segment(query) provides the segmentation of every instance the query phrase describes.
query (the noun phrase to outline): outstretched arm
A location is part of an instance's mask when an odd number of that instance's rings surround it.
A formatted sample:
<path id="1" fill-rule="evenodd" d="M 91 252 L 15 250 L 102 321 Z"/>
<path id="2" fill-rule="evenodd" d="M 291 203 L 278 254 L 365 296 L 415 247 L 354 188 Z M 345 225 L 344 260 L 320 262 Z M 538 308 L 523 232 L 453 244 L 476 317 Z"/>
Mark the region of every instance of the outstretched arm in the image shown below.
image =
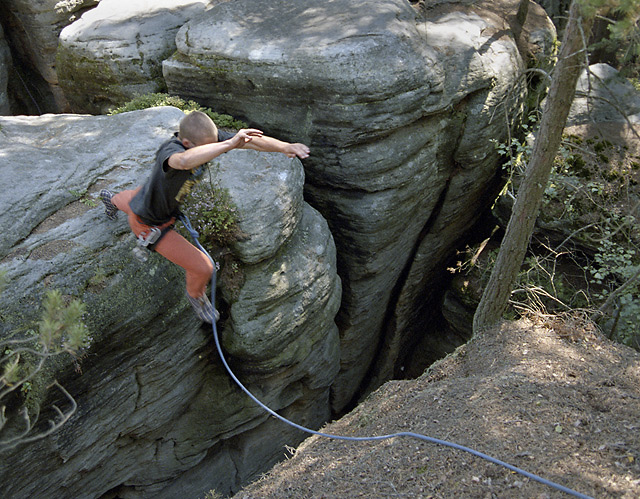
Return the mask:
<path id="1" fill-rule="evenodd" d="M 215 142 L 198 145 L 193 145 L 187 141 L 183 141 L 183 144 L 189 144 L 185 151 L 173 154 L 168 159 L 168 163 L 171 168 L 182 170 L 188 170 L 193 169 L 210 161 L 220 155 L 236 148 L 241 148 L 251 141 L 262 137 L 262 131 L 255 129 L 241 129 L 231 138 L 221 142 Z"/>
<path id="2" fill-rule="evenodd" d="M 252 137 L 250 141 L 245 142 L 240 148 L 251 149 L 264 152 L 279 152 L 284 154 L 291 158 L 296 157 L 303 159 L 308 157 L 310 153 L 309 147 L 301 143 L 288 143 L 268 136 L 262 135 L 258 136 Z"/>

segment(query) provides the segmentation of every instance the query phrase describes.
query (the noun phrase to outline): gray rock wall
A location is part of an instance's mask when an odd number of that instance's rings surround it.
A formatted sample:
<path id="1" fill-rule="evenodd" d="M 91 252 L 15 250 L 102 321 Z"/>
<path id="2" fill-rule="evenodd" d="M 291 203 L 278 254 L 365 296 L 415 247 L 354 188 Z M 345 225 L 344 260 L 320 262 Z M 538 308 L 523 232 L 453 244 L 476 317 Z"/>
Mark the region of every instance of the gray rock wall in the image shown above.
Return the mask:
<path id="1" fill-rule="evenodd" d="M 212 488 L 227 494 L 283 457 L 285 445 L 296 445 L 304 435 L 272 420 L 234 385 L 217 356 L 210 327 L 200 327 L 185 297 L 183 271 L 154 253 L 144 265 L 131 254 L 135 243 L 122 213 L 116 223 L 105 219 L 101 205 L 91 206 L 100 188 L 133 188 L 149 174 L 156 147 L 174 131 L 183 113 L 172 107 L 109 116 L 49 115 L 38 117 L 0 117 L 0 179 L 7 190 L 0 200 L 0 219 L 4 229 L 0 243 L 0 268 L 8 273 L 8 287 L 0 296 L 0 339 L 36 326 L 42 297 L 47 289 L 59 289 L 64 295 L 81 298 L 87 306 L 86 320 L 94 340 L 79 362 L 80 373 L 69 359 L 53 366 L 54 375 L 76 399 L 79 411 L 57 434 L 1 455 L 0 479 L 4 496 L 18 498 L 100 497 L 107 493 L 123 497 L 201 497 Z M 246 239 L 230 250 L 244 282 L 234 293 L 222 288 L 220 334 L 230 364 L 249 388 L 274 409 L 301 423 L 317 428 L 330 417 L 329 389 L 339 369 L 339 339 L 335 321 L 341 290 L 336 271 L 335 246 L 324 219 L 302 199 L 304 175 L 300 161 L 280 155 L 236 150 L 223 156 L 210 170 L 220 185 L 227 187 L 238 210 Z M 40 400 L 44 421 L 56 394 L 50 391 L 51 399 Z"/>
<path id="2" fill-rule="evenodd" d="M 79 20 L 67 27 L 61 32 L 57 57 L 59 79 L 74 112 L 102 113 L 139 95 L 166 90 L 162 77 L 161 62 L 175 51 L 175 33 L 188 19 L 200 17 L 211 5 L 221 1 L 199 0 L 172 0 L 140 1 L 102 0 L 96 8 L 84 14 Z"/>
<path id="3" fill-rule="evenodd" d="M 423 18 L 403 0 L 385 0 L 369 4 L 364 12 L 360 3 L 344 0 L 320 4 L 309 0 L 268 2 L 257 16 L 250 0 L 222 4 L 182 27 L 176 36 L 177 52 L 162 64 L 169 91 L 267 127 L 270 133 L 311 144 L 312 156 L 304 162 L 307 175 L 306 196 L 327 218 L 338 247 L 338 268 L 343 281 L 343 299 L 338 317 L 341 339 L 341 372 L 331 390 L 336 411 L 346 406 L 364 382 L 375 386 L 394 374 L 418 337 L 435 332 L 428 329 L 434 304 L 428 301 L 443 276 L 440 271 L 452 249 L 490 201 L 499 158 L 490 139 L 501 140 L 520 111 L 526 91 L 522 77 L 529 54 L 518 51 L 532 42 L 516 43 L 511 26 L 518 3 L 439 4 L 428 9 Z M 538 23 L 520 30 L 524 36 L 546 30 L 553 39 L 553 27 L 539 7 L 531 6 Z"/>
<path id="4" fill-rule="evenodd" d="M 607 122 L 621 122 L 636 123 L 640 122 L 640 94 L 631 82 L 623 76 L 614 68 L 606 64 L 601 63 L 591 65 L 583 71 L 577 83 L 576 90 L 576 95 L 571 107 L 566 126 L 602 123 Z"/>
<path id="5" fill-rule="evenodd" d="M 24 85 L 30 87 L 32 98 L 37 100 L 42 112 L 63 112 L 68 110 L 68 103 L 59 86 L 55 61 L 59 35 L 63 28 L 77 19 L 82 12 L 97 5 L 100 0 L 67 0 L 63 2 L 59 0 L 4 0 L 0 8 L 3 17 L 2 21 L 12 41 L 12 46 L 22 61 Z M 35 89 L 39 85 L 32 80 L 41 78 L 46 87 L 41 88 L 41 92 L 51 93 L 47 96 L 39 95 Z"/>

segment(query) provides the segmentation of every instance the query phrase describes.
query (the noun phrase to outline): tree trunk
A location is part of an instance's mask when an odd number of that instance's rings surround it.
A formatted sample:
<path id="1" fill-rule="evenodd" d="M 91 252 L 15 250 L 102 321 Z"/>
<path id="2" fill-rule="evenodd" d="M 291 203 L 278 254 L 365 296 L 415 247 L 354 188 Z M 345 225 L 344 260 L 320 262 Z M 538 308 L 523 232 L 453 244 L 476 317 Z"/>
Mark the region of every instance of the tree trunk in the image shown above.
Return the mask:
<path id="1" fill-rule="evenodd" d="M 594 15 L 583 16 L 579 0 L 573 0 L 570 9 L 569 18 L 557 63 L 554 69 L 552 79 L 530 161 L 518 192 L 516 201 L 492 272 L 474 316 L 473 325 L 474 334 L 493 325 L 499 321 L 506 306 L 525 255 L 540 207 L 554 159 L 557 153 L 568 114 L 574 97 L 577 80 L 584 65 L 586 50 L 585 44 L 589 37 Z"/>

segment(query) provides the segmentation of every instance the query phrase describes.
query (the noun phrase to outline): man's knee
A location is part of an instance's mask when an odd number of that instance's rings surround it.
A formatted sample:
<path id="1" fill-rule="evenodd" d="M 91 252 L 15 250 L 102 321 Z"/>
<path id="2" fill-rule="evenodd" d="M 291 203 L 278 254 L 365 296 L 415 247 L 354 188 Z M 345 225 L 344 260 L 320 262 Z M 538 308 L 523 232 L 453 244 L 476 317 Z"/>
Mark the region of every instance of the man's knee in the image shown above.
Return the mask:
<path id="1" fill-rule="evenodd" d="M 207 258 L 207 259 L 203 261 L 203 265 L 201 273 L 208 278 L 210 278 L 213 273 L 214 269 L 214 267 L 211 261 Z"/>
<path id="2" fill-rule="evenodd" d="M 135 188 L 137 189 L 120 191 L 119 193 L 114 194 L 111 200 L 116 207 L 122 211 L 129 213 L 131 212 L 129 205 L 130 202 L 133 198 L 139 191 L 140 187 Z"/>
<path id="3" fill-rule="evenodd" d="M 205 281 L 207 282 L 211 279 L 214 269 L 213 265 L 210 260 L 206 258 L 204 254 L 200 253 L 197 263 L 192 261 L 190 265 L 185 266 L 186 270 L 192 272 L 198 281 Z"/>

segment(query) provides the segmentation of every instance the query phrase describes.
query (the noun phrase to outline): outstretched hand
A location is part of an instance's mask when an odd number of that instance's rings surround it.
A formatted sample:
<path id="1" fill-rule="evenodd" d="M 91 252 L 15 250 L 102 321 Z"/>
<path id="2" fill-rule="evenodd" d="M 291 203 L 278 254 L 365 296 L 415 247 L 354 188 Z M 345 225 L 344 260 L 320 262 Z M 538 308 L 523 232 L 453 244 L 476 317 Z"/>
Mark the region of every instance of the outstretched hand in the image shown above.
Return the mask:
<path id="1" fill-rule="evenodd" d="M 247 148 L 265 152 L 277 152 L 284 153 L 287 157 L 292 158 L 298 157 L 302 160 L 310 156 L 310 150 L 307 145 L 300 143 L 291 143 L 282 141 L 265 135 L 258 129 L 249 128 L 239 130 L 233 138 L 234 148 Z"/>
<path id="2" fill-rule="evenodd" d="M 237 147 L 241 147 L 252 140 L 255 137 L 263 137 L 263 131 L 256 129 L 250 128 L 248 129 L 242 129 L 237 132 L 234 138 L 238 143 Z"/>
<path id="3" fill-rule="evenodd" d="M 310 148 L 306 145 L 301 143 L 291 143 L 286 146 L 284 154 L 285 153 L 287 157 L 291 158 L 298 157 L 302 159 L 309 157 L 310 152 Z"/>

